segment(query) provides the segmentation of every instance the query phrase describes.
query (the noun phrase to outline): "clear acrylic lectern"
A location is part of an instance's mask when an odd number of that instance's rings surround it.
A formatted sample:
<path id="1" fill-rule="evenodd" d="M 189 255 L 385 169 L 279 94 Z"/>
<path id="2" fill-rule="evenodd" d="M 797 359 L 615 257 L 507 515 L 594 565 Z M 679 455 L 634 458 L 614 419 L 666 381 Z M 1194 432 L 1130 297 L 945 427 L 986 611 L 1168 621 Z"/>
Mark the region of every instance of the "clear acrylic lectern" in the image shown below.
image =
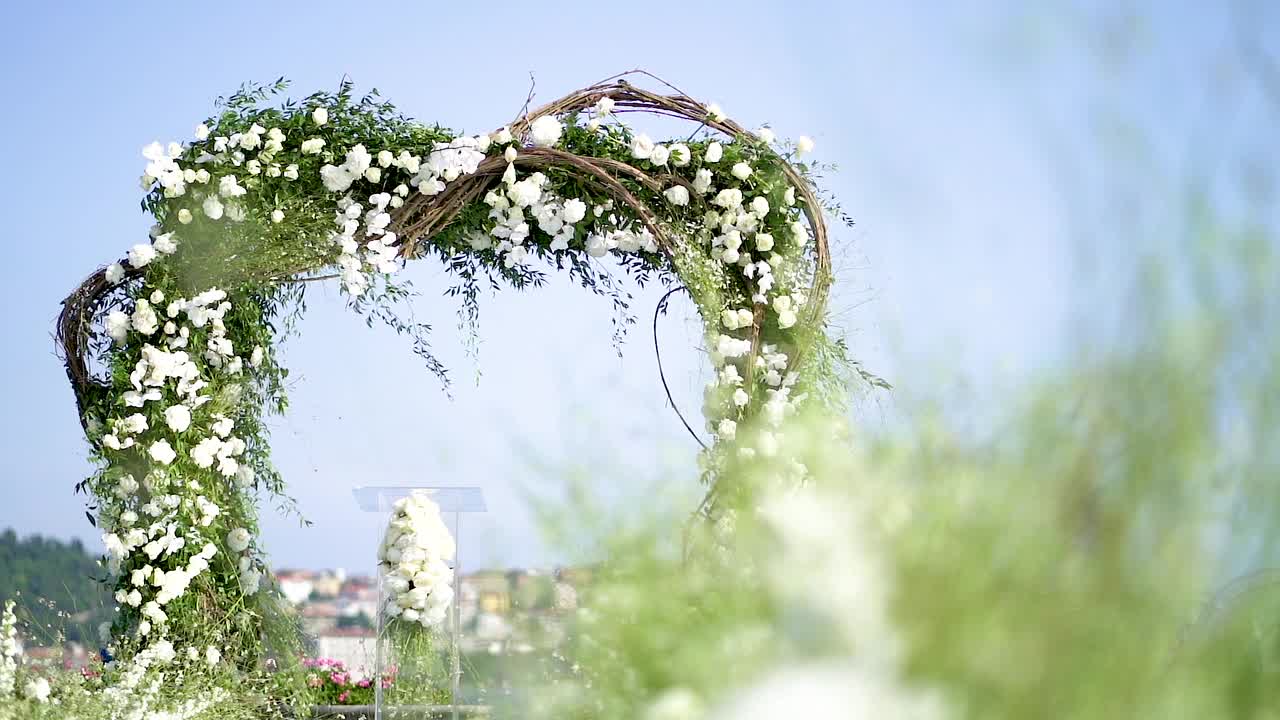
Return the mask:
<path id="1" fill-rule="evenodd" d="M 446 707 L 413 707 L 413 716 L 434 715 L 442 711 L 449 712 L 454 720 L 460 718 L 460 711 L 470 714 L 480 708 L 464 707 L 460 700 L 462 675 L 459 600 L 462 596 L 460 585 L 460 524 L 462 514 L 485 512 L 486 506 L 481 489 L 476 487 L 368 486 L 354 488 L 353 493 L 361 511 L 380 513 L 385 520 L 378 526 L 377 544 L 381 544 L 387 523 L 397 501 L 416 492 L 426 492 L 439 507 L 443 518 L 454 538 L 456 548 L 452 569 L 454 598 L 449 608 L 447 627 L 442 627 L 441 635 L 447 637 L 450 684 L 450 704 Z M 375 691 L 375 720 L 389 720 L 398 714 L 385 701 L 383 680 L 391 659 L 387 639 L 387 624 L 384 609 L 387 593 L 381 568 L 378 563 L 378 616 L 376 620 L 375 673 L 373 680 Z"/>

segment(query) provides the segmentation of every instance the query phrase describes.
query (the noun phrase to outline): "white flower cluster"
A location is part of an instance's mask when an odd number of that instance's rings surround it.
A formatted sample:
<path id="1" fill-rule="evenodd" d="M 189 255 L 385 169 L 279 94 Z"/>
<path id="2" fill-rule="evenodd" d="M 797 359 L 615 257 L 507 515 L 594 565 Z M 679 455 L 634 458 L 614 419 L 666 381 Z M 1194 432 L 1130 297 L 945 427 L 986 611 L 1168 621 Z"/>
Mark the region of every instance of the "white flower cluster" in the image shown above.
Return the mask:
<path id="1" fill-rule="evenodd" d="M 497 238 L 496 252 L 503 257 L 504 264 L 508 267 L 526 262 L 529 255 L 525 242 L 531 233 L 530 218 L 544 232 L 553 237 L 549 248 L 554 251 L 567 249 L 575 237 L 577 225 L 585 219 L 588 211 L 585 203 L 578 199 L 563 200 L 546 191 L 547 179 L 542 173 L 536 172 L 522 180 L 517 180 L 513 161 L 515 154 L 514 148 L 508 148 L 509 163 L 504 176 L 504 187 L 488 191 L 483 201 L 490 207 L 489 218 L 494 224 L 487 236 L 478 234 L 472 238 L 472 247 L 481 249 L 493 246 L 492 238 Z"/>
<path id="2" fill-rule="evenodd" d="M 6 701 L 13 696 L 16 678 L 17 660 L 19 653 L 16 628 L 16 617 L 14 611 L 15 604 L 13 600 L 8 600 L 5 604 L 2 618 L 0 618 L 0 702 Z"/>
<path id="3" fill-rule="evenodd" d="M 190 720 L 204 716 L 212 708 L 228 700 L 230 693 L 219 687 L 173 706 L 166 696 L 163 672 L 180 657 L 173 643 L 165 637 L 158 639 L 126 662 L 119 665 L 116 679 L 98 694 L 106 716 L 122 720 Z M 221 651 L 209 646 L 205 652 L 205 662 L 213 666 L 221 657 Z M 200 654 L 197 648 L 188 648 L 186 654 L 190 660 L 194 649 L 198 660 Z"/>
<path id="4" fill-rule="evenodd" d="M 388 208 L 394 200 L 402 200 L 402 196 L 393 196 L 388 193 L 378 193 L 368 197 L 368 208 L 346 196 L 338 202 L 335 222 L 340 230 L 330 239 L 341 248 L 338 260 L 341 281 L 345 290 L 352 295 L 359 296 L 367 290 L 370 281 L 366 269 L 384 273 L 392 273 L 397 269 L 396 260 L 399 249 L 395 244 L 400 240 L 395 233 L 387 230 L 391 220 Z M 361 231 L 368 240 L 364 247 L 364 256 L 359 255 L 361 248 L 356 238 Z M 404 189 L 407 195 L 407 186 L 401 185 Z"/>
<path id="5" fill-rule="evenodd" d="M 107 451 L 123 451 L 138 445 L 153 464 L 141 483 L 132 475 L 120 475 L 113 490 L 113 500 L 102 508 L 99 519 L 110 572 L 118 576 L 129 566 L 114 595 L 118 604 L 138 610 L 137 637 L 153 636 L 169 621 L 164 607 L 186 593 L 193 579 L 207 570 L 219 548 L 200 533 L 224 513 L 221 507 L 202 492 L 198 478 L 175 476 L 169 468 L 180 456 L 170 439 L 181 436 L 188 460 L 197 468 L 211 470 L 244 486 L 254 481 L 254 470 L 240 461 L 247 448 L 245 441 L 233 435 L 235 420 L 215 412 L 201 419 L 197 436 L 196 412 L 213 398 L 204 391 L 210 386 L 205 371 L 236 375 L 243 371 L 245 360 L 236 354 L 223 319 L 232 308 L 226 292 L 213 287 L 192 297 L 167 300 L 159 290 L 137 299 L 132 313 L 115 310 L 106 317 L 107 330 L 118 345 L 133 339 L 142 343 L 139 359 L 129 375 L 130 388 L 122 394 L 122 404 L 129 409 L 144 409 L 149 402 L 170 402 L 148 422 L 148 415 L 134 411 L 108 421 L 100 442 Z M 247 531 L 236 529 L 226 537 L 227 548 L 238 555 L 239 584 L 246 595 L 259 591 L 262 573 L 246 550 L 251 543 Z M 249 355 L 248 364 L 256 367 L 263 361 L 264 351 L 259 346 Z M 230 398 L 240 386 L 233 384 L 226 388 Z"/>
<path id="6" fill-rule="evenodd" d="M 296 180 L 299 176 L 297 164 L 283 165 L 275 160 L 284 151 L 285 133 L 279 128 L 267 129 L 255 123 L 246 132 L 212 138 L 212 148 L 208 145 L 210 129 L 202 124 L 195 130 L 201 152 L 185 169 L 179 161 L 186 149 L 177 143 L 169 143 L 166 147 L 154 142 L 143 149 L 143 157 L 149 161 L 140 182 L 144 190 L 149 190 L 158 182 L 166 198 L 186 196 L 189 186 L 199 186 L 195 195 L 204 216 L 215 221 L 225 217 L 233 221 L 242 221 L 246 216 L 244 197 L 249 191 L 239 178 L 262 176 Z M 143 267 L 153 259 L 156 252 L 169 253 L 176 247 L 170 234 L 155 237 L 154 247 L 139 245 L 130 250 L 129 262 L 135 267 Z M 203 165 L 235 166 L 242 175 L 230 174 L 215 178 Z M 303 141 L 300 152 L 318 152 L 324 141 L 319 139 Z M 177 213 L 177 220 L 184 225 L 195 220 L 191 210 L 182 207 Z M 112 282 L 118 281 L 119 273 L 113 265 L 107 279 Z M 284 218 L 278 209 L 270 214 L 276 223 Z"/>
<path id="7" fill-rule="evenodd" d="M 437 143 L 425 159 L 404 150 L 397 155 L 390 150 L 379 151 L 375 157 L 361 144 L 348 150 L 342 165 L 325 164 L 321 169 L 321 180 L 330 192 L 346 192 L 362 181 L 373 184 L 384 183 L 386 173 L 401 172 L 409 176 L 407 183 L 399 183 L 392 192 L 380 192 L 367 196 L 367 207 L 346 195 L 338 201 L 335 216 L 336 231 L 331 239 L 339 248 L 338 264 L 342 286 L 351 295 L 359 296 L 369 288 L 371 272 L 389 274 L 398 270 L 399 237 L 388 229 L 391 221 L 390 210 L 402 206 L 412 187 L 423 195 L 432 196 L 444 190 L 447 184 L 461 176 L 475 173 L 491 141 L 487 135 L 459 138 L 449 143 Z M 324 140 L 315 139 L 313 145 L 303 144 L 303 152 L 320 152 Z M 357 238 L 362 235 L 365 240 L 363 248 Z"/>
<path id="8" fill-rule="evenodd" d="M 453 597 L 451 561 L 455 551 L 455 543 L 440 514 L 439 508 L 426 492 L 416 491 L 409 496 L 397 501 L 382 544 L 379 549 L 379 558 L 387 599 L 383 611 L 387 617 L 418 623 L 428 628 L 442 624 Z"/>

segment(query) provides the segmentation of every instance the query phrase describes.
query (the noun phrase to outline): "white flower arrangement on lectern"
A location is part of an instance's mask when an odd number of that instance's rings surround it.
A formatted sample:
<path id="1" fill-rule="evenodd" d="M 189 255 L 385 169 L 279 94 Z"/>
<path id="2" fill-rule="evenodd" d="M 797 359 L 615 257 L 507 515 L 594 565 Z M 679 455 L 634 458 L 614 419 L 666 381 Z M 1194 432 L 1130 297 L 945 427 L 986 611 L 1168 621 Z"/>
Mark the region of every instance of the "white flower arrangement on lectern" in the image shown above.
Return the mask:
<path id="1" fill-rule="evenodd" d="M 379 549 L 379 559 L 386 595 L 383 611 L 387 618 L 420 624 L 427 629 L 443 624 L 453 597 L 451 562 L 455 552 L 455 542 L 441 516 L 439 507 L 426 492 L 417 491 L 397 501 L 383 541 Z"/>

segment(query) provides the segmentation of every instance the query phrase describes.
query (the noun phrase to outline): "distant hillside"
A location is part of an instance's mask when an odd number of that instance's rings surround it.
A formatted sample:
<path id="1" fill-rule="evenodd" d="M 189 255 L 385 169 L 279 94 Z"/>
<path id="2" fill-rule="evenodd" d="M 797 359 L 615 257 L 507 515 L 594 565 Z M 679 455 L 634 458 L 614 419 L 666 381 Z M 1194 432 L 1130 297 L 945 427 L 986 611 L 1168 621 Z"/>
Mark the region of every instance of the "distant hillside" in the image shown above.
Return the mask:
<path id="1" fill-rule="evenodd" d="M 79 540 L 64 542 L 35 535 L 21 539 L 11 528 L 0 534 L 0 602 L 12 598 L 19 604 L 18 614 L 29 642 L 39 645 L 52 644 L 60 632 L 69 640 L 97 647 L 96 625 L 110 616 L 110 598 L 104 586 L 94 580 L 105 573 L 96 563 L 96 557 L 90 554 Z"/>

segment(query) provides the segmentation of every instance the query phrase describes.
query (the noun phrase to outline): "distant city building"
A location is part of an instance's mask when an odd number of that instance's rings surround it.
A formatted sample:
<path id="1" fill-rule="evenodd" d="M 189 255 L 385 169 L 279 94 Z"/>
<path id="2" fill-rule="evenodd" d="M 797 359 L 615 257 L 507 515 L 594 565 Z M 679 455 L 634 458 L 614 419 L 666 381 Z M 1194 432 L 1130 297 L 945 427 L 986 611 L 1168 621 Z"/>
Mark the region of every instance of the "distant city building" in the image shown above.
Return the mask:
<path id="1" fill-rule="evenodd" d="M 461 576 L 455 588 L 463 652 L 526 653 L 557 647 L 567 635 L 567 624 L 581 606 L 584 589 L 590 584 L 593 574 L 592 568 L 574 567 L 547 572 L 534 569 L 483 570 Z M 362 674 L 373 667 L 379 592 L 376 578 L 362 575 L 349 576 L 341 570 L 282 570 L 276 575 L 282 591 L 296 609 L 304 631 L 313 638 L 317 655 L 338 659 Z"/>
<path id="2" fill-rule="evenodd" d="M 348 669 L 358 676 L 368 678 L 374 676 L 376 664 L 376 639 L 373 630 L 352 628 L 344 629 L 333 628 L 318 635 L 316 639 L 316 650 L 319 657 L 335 659 L 344 663 Z"/>

